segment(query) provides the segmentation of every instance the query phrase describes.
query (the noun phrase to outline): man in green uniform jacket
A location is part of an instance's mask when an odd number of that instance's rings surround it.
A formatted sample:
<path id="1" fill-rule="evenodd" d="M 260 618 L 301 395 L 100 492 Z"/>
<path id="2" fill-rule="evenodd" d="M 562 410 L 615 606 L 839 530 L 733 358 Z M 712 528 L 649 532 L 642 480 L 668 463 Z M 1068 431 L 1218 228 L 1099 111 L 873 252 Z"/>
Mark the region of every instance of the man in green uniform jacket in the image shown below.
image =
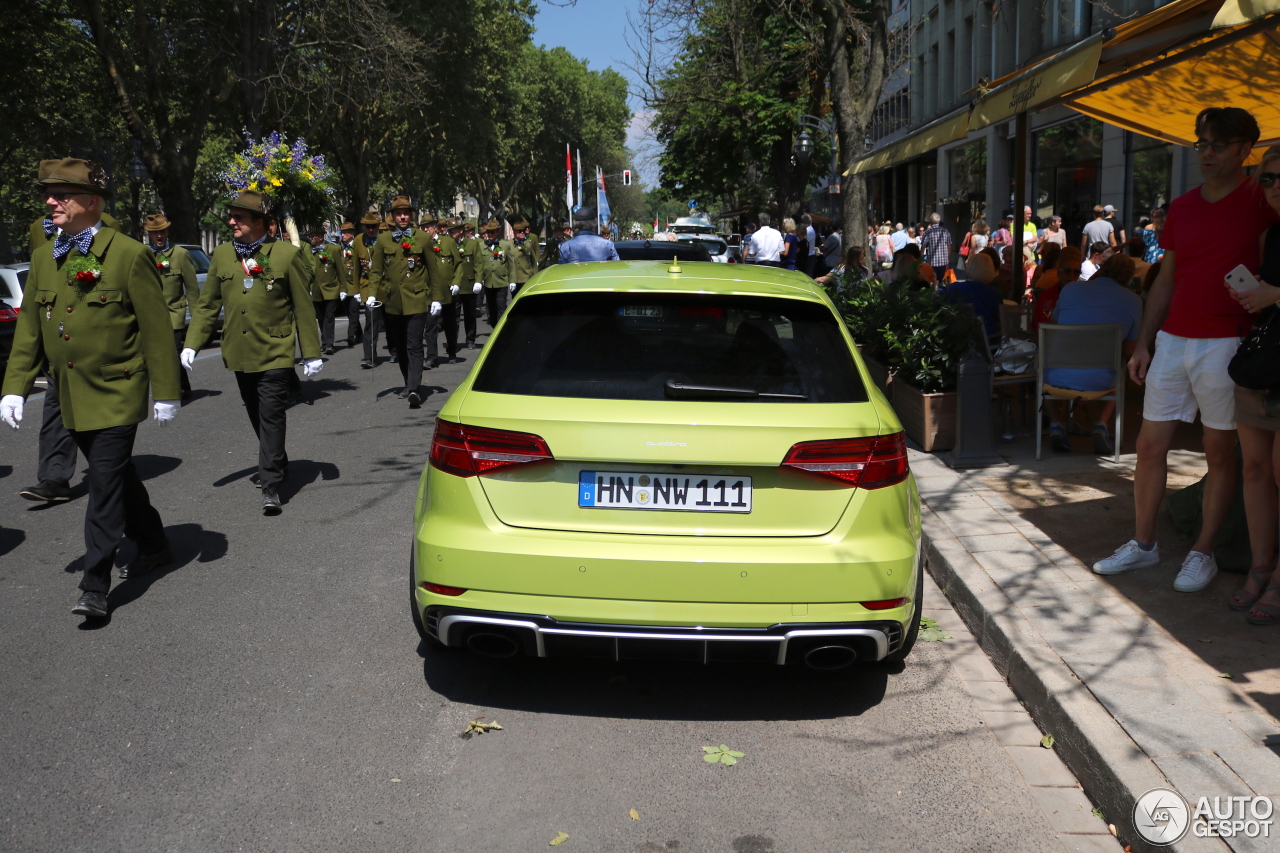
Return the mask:
<path id="1" fill-rule="evenodd" d="M 514 235 L 514 244 L 515 286 L 510 293 L 514 296 L 524 284 L 539 271 L 539 244 L 536 237 L 530 238 L 530 225 L 525 219 L 521 218 L 512 224 Z"/>
<path id="2" fill-rule="evenodd" d="M 376 212 L 368 211 L 360 221 L 364 234 L 354 240 L 356 255 L 361 272 L 360 286 L 358 296 L 365 312 L 364 356 L 360 366 L 365 369 L 371 369 L 376 366 L 376 353 L 378 338 L 384 327 L 384 308 L 371 287 L 372 258 L 380 233 L 379 229 L 381 221 Z"/>
<path id="3" fill-rule="evenodd" d="M 225 307 L 221 349 L 224 365 L 235 373 L 240 394 L 259 442 L 258 472 L 255 484 L 262 489 L 263 514 L 273 516 L 282 512 L 278 488 L 287 474 L 286 413 L 290 377 L 294 377 L 294 348 L 300 342 L 306 377 L 317 375 L 323 366 L 315 314 L 309 289 L 311 275 L 304 255 L 288 241 L 271 238 L 266 231 L 271 202 L 259 192 L 244 190 L 229 204 L 228 219 L 234 241 L 215 247 L 200 300 L 192 318 L 181 357 L 183 366 L 191 371 L 196 353 L 214 333 L 219 312 Z"/>
<path id="4" fill-rule="evenodd" d="M 325 241 L 324 226 L 314 226 L 309 232 L 310 251 L 304 250 L 303 255 L 307 261 L 311 274 L 309 289 L 316 317 L 319 323 L 322 353 L 326 355 L 334 354 L 336 316 L 339 303 L 345 297 L 349 287 L 346 269 L 341 250 L 337 245 Z"/>
<path id="5" fill-rule="evenodd" d="M 515 248 L 511 241 L 500 239 L 501 225 L 495 220 L 489 220 L 484 227 L 484 247 L 482 255 L 481 280 L 486 297 L 488 320 L 491 327 L 495 329 L 508 302 L 508 293 L 515 293 Z"/>
<path id="6" fill-rule="evenodd" d="M 188 250 L 169 242 L 170 223 L 163 214 L 147 215 L 144 227 L 162 285 L 162 292 L 169 309 L 169 314 L 174 336 L 175 352 L 180 352 L 184 345 L 188 309 L 199 299 L 199 290 L 194 263 Z M 186 371 L 180 371 L 182 398 L 189 397 L 191 389 Z"/>
<path id="7" fill-rule="evenodd" d="M 426 258 L 434 245 L 429 235 L 413 226 L 413 203 L 405 196 L 397 196 L 391 201 L 392 228 L 380 234 L 373 250 L 369 289 L 378 302 L 384 303 L 388 342 L 392 348 L 404 380 L 404 386 L 397 395 L 408 400 L 411 408 L 418 408 L 422 402 L 419 392 L 423 367 L 424 332 L 431 300 Z"/>
<path id="8" fill-rule="evenodd" d="M 58 232 L 55 241 L 40 246 L 33 257 L 0 401 L 0 419 L 16 430 L 21 423 L 24 401 L 46 360 L 61 400 L 63 423 L 87 461 L 89 492 L 86 509 L 82 593 L 72 612 L 95 619 L 108 616 L 107 596 L 119 541 L 127 533 L 138 545 L 139 557 L 119 574 L 123 578 L 143 575 L 172 561 L 162 522 L 131 461 L 138 423 L 146 419 L 153 392 L 155 420 L 164 425 L 179 410 L 179 368 L 157 270 L 147 248 L 101 222 L 102 199 L 109 197 L 104 169 L 90 160 L 43 160 L 37 181 Z"/>
<path id="9" fill-rule="evenodd" d="M 346 272 L 348 293 L 341 294 L 339 314 L 345 314 L 348 320 L 347 344 L 350 349 L 363 341 L 361 322 L 362 307 L 360 293 L 363 287 L 364 272 L 361 266 L 358 245 L 355 235 L 355 225 L 349 222 L 343 222 L 340 226 L 340 246 L 342 262 Z"/>
<path id="10" fill-rule="evenodd" d="M 481 276 L 482 254 L 484 250 L 483 242 L 477 238 L 463 236 L 467 225 L 456 217 L 448 219 L 447 226 L 449 236 L 453 238 L 458 247 L 461 260 L 458 281 L 460 292 L 455 298 L 455 321 L 459 309 L 462 317 L 467 345 L 469 349 L 476 349 L 477 317 L 477 301 L 484 288 L 480 280 Z"/>
<path id="11" fill-rule="evenodd" d="M 424 368 L 438 367 L 442 360 L 438 356 L 438 335 L 442 328 L 446 339 L 446 362 L 452 363 L 457 353 L 457 322 L 454 298 L 459 294 L 462 271 L 462 258 L 455 241 L 449 236 L 440 232 L 440 223 L 428 213 L 430 221 L 425 224 L 425 229 L 432 239 L 431 252 L 427 255 L 428 279 L 430 284 L 431 304 L 425 330 L 426 348 Z"/>

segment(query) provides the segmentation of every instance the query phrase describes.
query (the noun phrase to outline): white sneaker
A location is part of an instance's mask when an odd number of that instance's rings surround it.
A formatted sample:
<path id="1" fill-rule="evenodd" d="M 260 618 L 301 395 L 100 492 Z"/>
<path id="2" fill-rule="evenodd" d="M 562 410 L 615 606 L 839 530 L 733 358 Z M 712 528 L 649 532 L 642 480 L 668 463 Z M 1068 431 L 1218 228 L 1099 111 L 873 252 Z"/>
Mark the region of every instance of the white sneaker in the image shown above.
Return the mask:
<path id="1" fill-rule="evenodd" d="M 1118 549 L 1109 557 L 1099 561 L 1093 565 L 1093 572 L 1102 575 L 1116 575 L 1139 568 L 1158 564 L 1160 560 L 1158 544 L 1154 545 L 1150 551 L 1143 550 L 1135 539 L 1130 541 Z"/>
<path id="2" fill-rule="evenodd" d="M 1197 592 L 1203 590 L 1211 582 L 1218 572 L 1218 568 L 1215 558 L 1210 554 L 1192 550 L 1187 555 L 1173 585 L 1174 591 L 1185 592 Z"/>

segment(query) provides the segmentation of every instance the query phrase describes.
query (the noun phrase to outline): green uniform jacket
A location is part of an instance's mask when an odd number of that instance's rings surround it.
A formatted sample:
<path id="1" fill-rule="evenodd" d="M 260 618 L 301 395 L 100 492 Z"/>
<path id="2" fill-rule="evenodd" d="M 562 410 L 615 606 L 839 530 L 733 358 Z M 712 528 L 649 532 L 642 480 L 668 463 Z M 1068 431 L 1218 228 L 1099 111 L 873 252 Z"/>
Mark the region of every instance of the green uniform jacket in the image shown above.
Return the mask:
<path id="1" fill-rule="evenodd" d="M 180 396 L 180 369 L 168 313 L 150 250 L 112 228 L 100 228 L 89 250 L 100 266 L 102 278 L 86 285 L 76 281 L 64 267 L 83 257 L 75 247 L 61 262 L 54 261 L 51 242 L 39 248 L 33 255 L 2 393 L 25 397 L 31 390 L 38 372 L 47 359 L 61 402 L 63 424 L 70 430 L 94 430 L 139 423 L 147 418 L 150 390 L 157 400 L 176 401 Z"/>
<path id="2" fill-rule="evenodd" d="M 355 256 L 361 272 L 359 292 L 362 300 L 367 301 L 373 291 L 371 285 L 372 263 L 372 256 L 376 242 L 372 245 L 366 245 L 364 235 L 359 235 L 353 241 Z"/>
<path id="3" fill-rule="evenodd" d="M 506 287 L 511 283 L 515 282 L 515 248 L 509 240 L 502 240 L 491 246 L 486 240 L 482 248 L 481 281 L 486 288 L 493 288 Z"/>
<path id="4" fill-rule="evenodd" d="M 461 267 L 460 285 L 464 292 L 470 292 L 472 285 L 481 281 L 483 260 L 484 242 L 475 236 L 459 242 L 458 246 L 461 257 Z"/>
<path id="5" fill-rule="evenodd" d="M 363 290 L 365 276 L 361 266 L 358 246 L 361 241 L 361 237 L 354 237 L 351 243 L 338 243 L 339 249 L 347 279 L 347 292 L 359 294 Z"/>
<path id="6" fill-rule="evenodd" d="M 194 263 L 188 250 L 170 243 L 165 252 L 156 252 L 153 248 L 153 260 L 160 276 L 163 295 L 168 306 L 172 330 L 183 330 L 186 325 L 186 316 L 189 305 L 193 307 L 199 298 L 199 290 Z"/>
<path id="7" fill-rule="evenodd" d="M 513 241 L 515 270 L 515 283 L 523 285 L 539 271 L 539 244 L 537 238 L 531 235 L 524 241 L 522 246 Z"/>
<path id="8" fill-rule="evenodd" d="M 50 242 L 51 238 L 45 236 L 43 228 L 43 217 L 34 220 L 29 229 L 29 250 L 33 259 L 37 249 L 45 243 Z M 104 226 L 120 231 L 120 223 L 113 216 L 104 212 L 101 217 Z"/>
<path id="9" fill-rule="evenodd" d="M 215 329 L 220 309 L 225 309 L 221 348 L 224 365 L 233 371 L 254 372 L 294 367 L 295 342 L 300 345 L 304 360 L 320 358 L 319 332 L 308 287 L 310 274 L 300 250 L 287 241 L 267 238 L 256 257 L 264 272 L 252 278 L 252 287 L 245 288 L 246 271 L 230 241 L 215 247 L 204 287 L 185 340 L 185 347 L 198 350 L 206 344 Z"/>
<path id="10" fill-rule="evenodd" d="M 339 299 L 340 293 L 349 291 L 347 271 L 340 247 L 332 243 L 323 243 L 320 252 L 316 253 L 310 245 L 306 245 L 299 250 L 307 261 L 311 274 L 309 289 L 312 301 L 327 301 Z"/>
<path id="11" fill-rule="evenodd" d="M 462 280 L 462 257 L 455 240 L 447 235 L 437 235 L 433 246 L 427 256 L 431 299 L 442 304 L 449 304 L 453 301 L 451 286 L 460 284 Z"/>
<path id="12" fill-rule="evenodd" d="M 385 303 L 384 309 L 388 314 L 405 315 L 427 313 L 431 299 L 425 255 L 430 252 L 432 243 L 428 234 L 413 226 L 407 252 L 402 246 L 403 240 L 393 239 L 391 230 L 381 233 L 372 253 L 370 288 L 378 300 Z"/>

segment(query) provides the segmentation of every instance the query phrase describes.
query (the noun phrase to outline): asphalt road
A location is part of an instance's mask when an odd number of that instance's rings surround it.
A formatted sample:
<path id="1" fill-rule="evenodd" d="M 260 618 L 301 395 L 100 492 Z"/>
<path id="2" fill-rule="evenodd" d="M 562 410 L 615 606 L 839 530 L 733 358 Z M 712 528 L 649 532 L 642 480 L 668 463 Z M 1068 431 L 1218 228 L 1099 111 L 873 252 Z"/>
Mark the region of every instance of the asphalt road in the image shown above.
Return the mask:
<path id="1" fill-rule="evenodd" d="M 427 372 L 430 399 L 416 412 L 392 395 L 400 376 L 389 362 L 367 372 L 341 343 L 319 378 L 304 381 L 307 401 L 289 410 L 290 473 L 283 516 L 265 519 L 250 480 L 257 449 L 231 376 L 216 354 L 196 362 L 195 397 L 168 427 L 141 426 L 134 456 L 172 542 L 176 563 L 155 575 L 116 586 L 110 623 L 89 630 L 71 612 L 82 545 L 83 485 L 71 503 L 42 508 L 17 498 L 19 488 L 34 483 L 40 400 L 32 400 L 21 432 L 3 431 L 0 488 L 0 849 L 18 851 L 542 851 L 559 830 L 571 836 L 561 850 L 774 853 L 908 850 L 967 851 L 1060 849 L 1024 782 L 961 688 L 940 644 L 921 643 L 905 667 L 873 667 L 830 675 L 777 669 L 527 661 L 493 662 L 420 644 L 406 608 L 412 502 L 437 409 L 470 363 Z M 734 767 L 705 764 L 700 747 L 723 743 L 747 755 Z M 505 727 L 465 741 L 457 735 L 478 716 Z"/>

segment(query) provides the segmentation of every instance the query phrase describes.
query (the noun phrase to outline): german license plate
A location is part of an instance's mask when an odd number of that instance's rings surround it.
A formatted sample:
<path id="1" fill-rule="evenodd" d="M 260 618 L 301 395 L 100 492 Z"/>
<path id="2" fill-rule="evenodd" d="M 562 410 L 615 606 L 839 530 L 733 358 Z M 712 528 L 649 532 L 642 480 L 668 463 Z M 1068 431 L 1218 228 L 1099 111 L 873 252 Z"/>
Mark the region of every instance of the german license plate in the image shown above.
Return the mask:
<path id="1" fill-rule="evenodd" d="M 748 477 L 735 477 L 657 473 L 581 471 L 579 477 L 578 502 L 580 507 L 591 508 L 747 513 L 751 512 L 752 494 L 752 479 Z"/>
<path id="2" fill-rule="evenodd" d="M 634 318 L 642 318 L 661 319 L 663 315 L 663 310 L 661 306 L 624 306 L 619 309 L 619 315 L 623 317 Z"/>

